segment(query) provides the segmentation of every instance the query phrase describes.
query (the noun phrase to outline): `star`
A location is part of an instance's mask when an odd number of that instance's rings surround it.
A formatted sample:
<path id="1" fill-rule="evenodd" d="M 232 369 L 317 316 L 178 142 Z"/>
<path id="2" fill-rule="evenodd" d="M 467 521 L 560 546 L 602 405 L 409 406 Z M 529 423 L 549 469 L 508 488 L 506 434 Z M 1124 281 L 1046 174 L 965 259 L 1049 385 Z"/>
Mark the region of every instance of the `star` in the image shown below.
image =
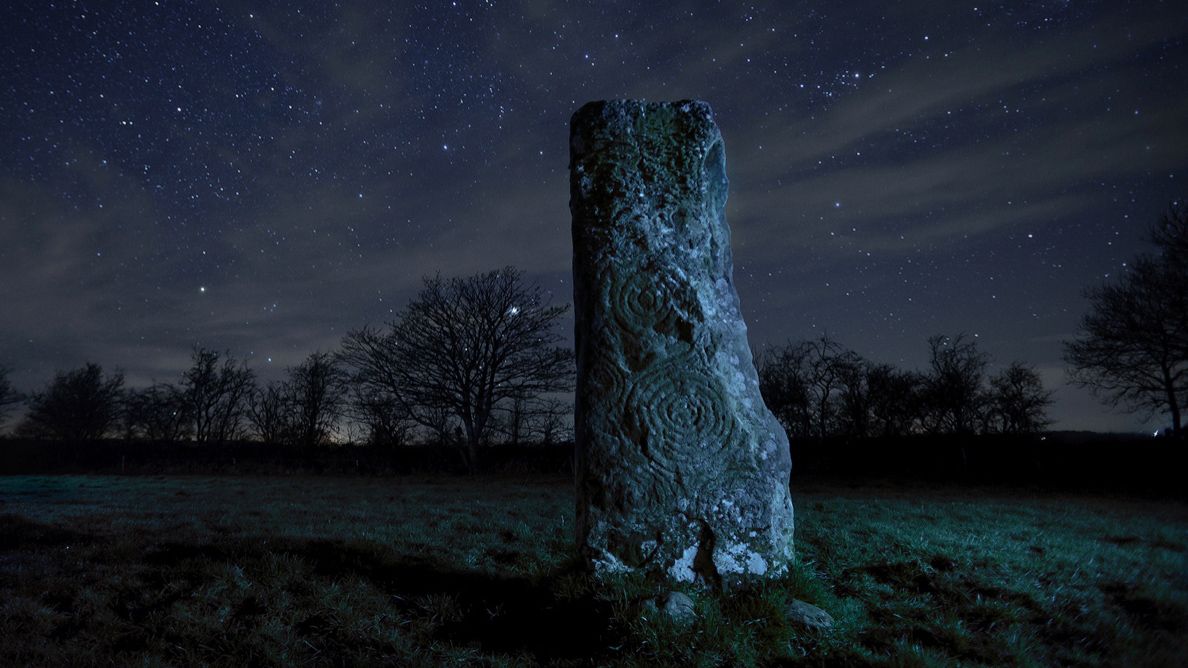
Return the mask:
<path id="1" fill-rule="evenodd" d="M 694 12 L 643 2 L 617 15 L 595 0 L 577 0 L 542 12 L 491 11 L 492 1 L 445 3 L 443 13 L 409 3 L 346 2 L 301 2 L 226 11 L 216 3 L 128 3 L 118 16 L 46 3 L 6 4 L 0 113 L 15 120 L 0 138 L 5 174 L 0 180 L 0 282 L 8 317 L 0 331 L 0 362 L 33 390 L 61 360 L 91 356 L 138 379 L 157 373 L 200 340 L 241 353 L 281 338 L 293 353 L 336 345 L 303 321 L 340 332 L 398 315 L 424 275 L 448 278 L 510 264 L 551 285 L 570 272 L 568 119 L 585 101 L 598 98 L 706 99 L 718 117 L 729 164 L 728 214 L 742 310 L 753 315 L 752 346 L 837 331 L 858 354 L 916 369 L 926 336 L 941 331 L 982 331 L 987 353 L 1062 368 L 1057 344 L 1084 313 L 1080 290 L 1144 251 L 1143 229 L 1184 187 L 1179 115 L 1188 93 L 1179 83 L 1188 62 L 1177 49 L 1183 24 L 1171 3 L 1063 3 L 1020 3 L 1006 12 L 940 2 L 923 20 L 906 12 L 863 12 L 824 2 L 805 12 L 777 3 L 700 3 Z M 227 320 L 173 321 L 170 297 L 214 294 L 206 279 L 235 283 L 199 311 L 226 310 Z M 964 296 L 988 266 L 1002 267 L 990 312 Z M 891 303 L 909 306 L 894 317 L 913 324 L 894 336 L 875 325 Z M 1060 409 L 1061 426 L 1080 428 L 1074 408 Z M 89 314 L 66 325 L 34 314 Z M 148 338 L 124 342 L 116 333 L 127 326 Z M 1109 425 L 1128 432 L 1141 426 L 1124 416 Z M 625 196 L 643 201 L 656 193 L 649 187 Z M 1054 314 L 1033 328 L 1031 311 Z M 561 288 L 553 302 L 564 306 L 571 293 Z"/>

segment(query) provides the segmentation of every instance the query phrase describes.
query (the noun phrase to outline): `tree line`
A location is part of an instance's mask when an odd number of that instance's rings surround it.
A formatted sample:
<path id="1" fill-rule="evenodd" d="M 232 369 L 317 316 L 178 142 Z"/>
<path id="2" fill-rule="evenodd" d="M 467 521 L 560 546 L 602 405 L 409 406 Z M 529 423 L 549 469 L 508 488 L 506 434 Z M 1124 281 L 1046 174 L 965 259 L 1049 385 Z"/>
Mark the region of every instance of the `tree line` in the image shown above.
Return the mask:
<path id="1" fill-rule="evenodd" d="M 978 433 L 1033 434 L 1044 430 L 1049 423 L 1046 412 L 1051 402 L 1051 393 L 1045 389 L 1037 371 L 1017 361 L 991 377 L 987 372 L 990 358 L 966 335 L 937 335 L 929 338 L 929 368 L 923 372 L 902 369 L 890 364 L 871 362 L 827 335 L 768 349 L 761 355 L 758 369 L 762 396 L 791 438 L 822 438 L 843 436 L 851 438 L 900 437 L 921 434 L 973 434 Z"/>
<path id="2" fill-rule="evenodd" d="M 759 372 L 764 398 L 792 437 L 865 436 L 900 436 L 913 434 L 1034 433 L 1048 426 L 1046 411 L 1052 398 L 1034 369 L 1016 361 L 994 376 L 986 376 L 988 359 L 967 336 L 929 338 L 929 367 L 922 373 L 870 362 L 827 336 L 767 350 L 760 358 Z M 1087 388 L 1110 406 L 1145 416 L 1165 415 L 1171 420 L 1167 434 L 1182 441 L 1186 436 L 1182 417 L 1188 408 L 1188 203 L 1174 201 L 1150 228 L 1147 236 L 1154 249 L 1135 258 L 1121 274 L 1084 290 L 1089 306 L 1074 337 L 1063 344 L 1070 383 Z"/>
<path id="3" fill-rule="evenodd" d="M 347 333 L 337 351 L 312 353 L 277 381 L 262 384 L 244 359 L 199 346 L 193 350 L 190 366 L 176 382 L 163 382 L 139 389 L 127 388 L 120 372 L 107 373 L 95 363 L 57 374 L 43 390 L 23 396 L 11 386 L 8 370 L 0 366 L 0 427 L 18 404 L 27 402 L 28 412 L 16 430 L 19 436 L 81 441 L 109 437 L 170 441 L 223 442 L 251 438 L 265 442 L 311 446 L 343 440 L 385 446 L 425 441 L 459 445 L 472 467 L 482 445 L 500 442 L 558 442 L 569 438 L 571 406 L 558 396 L 574 389 L 574 352 L 560 346 L 556 326 L 568 307 L 550 305 L 539 286 L 526 283 L 520 270 L 510 267 L 466 277 L 426 279 L 419 294 L 385 327 L 364 327 Z M 969 337 L 936 335 L 928 340 L 929 364 L 924 372 L 869 361 L 827 336 L 768 349 L 758 359 L 763 397 L 792 438 L 905 436 L 915 434 L 1035 433 L 1047 427 L 1051 395 L 1034 369 L 1017 361 L 989 376 L 989 359 Z M 1064 344 L 1070 379 L 1121 409 L 1170 416 L 1173 434 L 1183 438 L 1182 414 L 1188 407 L 1188 205 L 1173 203 L 1149 232 L 1156 252 L 1141 255 L 1119 276 L 1084 291 L 1090 306 L 1075 337 Z"/>
<path id="4" fill-rule="evenodd" d="M 418 294 L 386 328 L 365 327 L 348 333 L 337 351 L 311 353 L 298 365 L 288 368 L 283 379 L 263 384 L 243 358 L 203 347 L 193 348 L 190 365 L 176 382 L 159 382 L 140 389 L 127 388 L 121 371 L 107 373 L 95 362 L 55 376 L 44 389 L 24 397 L 13 391 L 6 372 L 0 368 L 0 425 L 15 404 L 25 401 L 29 409 L 15 431 L 20 437 L 83 441 L 109 437 L 208 443 L 253 439 L 268 443 L 311 446 L 343 441 L 393 447 L 419 440 L 459 445 L 472 467 L 481 445 L 499 442 L 555 442 L 568 439 L 568 404 L 553 395 L 573 390 L 573 352 L 557 345 L 560 339 L 555 326 L 568 307 L 549 305 L 540 287 L 526 283 L 520 270 L 509 267 L 464 278 L 428 278 Z"/>

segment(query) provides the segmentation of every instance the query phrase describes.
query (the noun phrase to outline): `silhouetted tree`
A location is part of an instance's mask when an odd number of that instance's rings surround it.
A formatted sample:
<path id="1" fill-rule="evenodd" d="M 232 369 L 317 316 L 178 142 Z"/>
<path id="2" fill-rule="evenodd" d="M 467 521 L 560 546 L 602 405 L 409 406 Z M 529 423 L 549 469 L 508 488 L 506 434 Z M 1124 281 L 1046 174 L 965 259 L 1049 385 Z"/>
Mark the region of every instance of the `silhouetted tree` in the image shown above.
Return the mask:
<path id="1" fill-rule="evenodd" d="M 915 433 L 919 427 L 926 381 L 925 377 L 918 372 L 899 369 L 890 364 L 870 364 L 866 370 L 866 378 L 872 434 L 885 437 L 899 437 Z"/>
<path id="2" fill-rule="evenodd" d="M 328 353 L 313 352 L 301 364 L 288 370 L 287 389 L 290 397 L 295 438 L 300 445 L 316 445 L 328 442 L 345 407 L 348 388 L 348 375 L 338 364 L 335 358 Z"/>
<path id="3" fill-rule="evenodd" d="M 263 387 L 254 388 L 247 406 L 246 417 L 254 435 L 263 442 L 269 444 L 291 443 L 294 439 L 294 425 L 291 394 L 286 383 L 274 381 Z"/>
<path id="4" fill-rule="evenodd" d="M 1043 431 L 1050 423 L 1045 412 L 1052 402 L 1051 393 L 1045 389 L 1038 373 L 1031 367 L 1017 361 L 990 379 L 989 405 L 990 429 L 1004 434 L 1033 434 Z"/>
<path id="5" fill-rule="evenodd" d="M 124 378 L 119 371 L 105 377 L 100 365 L 88 363 L 81 368 L 65 373 L 59 372 L 44 391 L 33 394 L 29 401 L 29 410 L 18 430 L 19 435 L 35 438 L 47 438 L 71 441 L 83 441 L 103 438 L 118 425 L 122 407 Z"/>
<path id="6" fill-rule="evenodd" d="M 536 402 L 529 416 L 529 434 L 539 443 L 547 446 L 562 442 L 572 441 L 572 424 L 568 419 L 573 413 L 573 401 L 565 401 L 555 398 L 541 398 Z"/>
<path id="7" fill-rule="evenodd" d="M 811 436 L 812 424 L 811 401 L 807 377 L 806 362 L 811 349 L 807 342 L 787 343 L 782 347 L 766 349 L 760 357 L 758 372 L 761 394 L 767 407 L 771 410 L 791 438 L 803 438 Z"/>
<path id="8" fill-rule="evenodd" d="M 861 357 L 854 352 L 845 348 L 838 342 L 825 334 L 817 339 L 807 342 L 809 352 L 807 358 L 807 377 L 813 417 L 815 435 L 823 438 L 839 431 L 838 419 L 841 407 L 840 395 L 846 390 L 846 379 L 855 376 L 851 372 L 862 363 Z"/>
<path id="9" fill-rule="evenodd" d="M 1162 214 L 1150 230 L 1150 239 L 1157 247 L 1160 253 L 1170 262 L 1177 264 L 1180 270 L 1188 270 L 1188 202 L 1177 201 L 1172 203 Z"/>
<path id="10" fill-rule="evenodd" d="M 186 399 L 183 392 L 177 387 L 168 383 L 157 383 L 139 390 L 130 390 L 126 393 L 124 417 L 126 437 L 131 438 L 140 438 L 157 441 L 177 441 L 189 439 L 192 425 L 192 418 L 188 411 Z"/>
<path id="11" fill-rule="evenodd" d="M 505 402 L 493 418 L 493 430 L 502 435 L 505 442 L 514 445 L 518 445 L 527 439 L 530 408 L 526 397 L 516 396 Z"/>
<path id="12" fill-rule="evenodd" d="M 23 401 L 22 397 L 11 384 L 9 377 L 10 370 L 6 367 L 0 366 L 0 428 L 2 428 L 10 413 L 13 407 Z"/>
<path id="13" fill-rule="evenodd" d="M 760 362 L 760 388 L 766 403 L 792 437 L 823 437 L 853 430 L 865 431 L 867 422 L 864 416 L 845 414 L 849 410 L 861 412 L 865 409 L 864 382 L 861 375 L 863 360 L 858 354 L 846 348 L 826 334 L 816 339 L 787 344 L 781 348 L 767 351 Z"/>
<path id="14" fill-rule="evenodd" d="M 405 445 L 410 439 L 415 423 L 403 404 L 389 393 L 370 387 L 353 385 L 348 410 L 352 419 L 363 426 L 366 436 L 366 443 L 373 446 L 390 447 Z"/>
<path id="15" fill-rule="evenodd" d="M 984 380 L 988 357 L 978 350 L 975 342 L 966 338 L 963 333 L 951 338 L 943 335 L 935 335 L 928 340 L 930 351 L 930 373 L 926 376 L 925 407 L 927 428 L 934 433 L 975 433 L 982 422 L 985 408 Z"/>
<path id="16" fill-rule="evenodd" d="M 871 414 L 873 399 L 869 385 L 868 371 L 869 365 L 855 353 L 852 352 L 838 360 L 837 375 L 840 382 L 837 403 L 837 433 L 852 437 L 863 438 L 872 434 L 872 418 Z"/>
<path id="17" fill-rule="evenodd" d="M 554 397 L 537 396 L 524 398 L 516 397 L 502 406 L 493 429 L 498 432 L 504 442 L 511 444 L 538 443 L 549 445 L 557 442 L 564 437 L 566 425 L 565 417 L 572 414 L 572 402 L 562 402 Z"/>
<path id="18" fill-rule="evenodd" d="M 495 408 L 516 398 L 572 389 L 573 352 L 555 345 L 560 339 L 554 327 L 568 307 L 547 305 L 540 287 L 524 285 L 521 271 L 509 267 L 468 277 L 445 280 L 439 277 L 425 280 L 422 291 L 408 304 L 386 333 L 368 327 L 351 333 L 344 339 L 342 357 L 355 372 L 356 382 L 373 386 L 394 396 L 418 422 L 434 430 L 441 425 L 435 414 L 444 410 L 456 418 L 463 431 L 466 462 L 473 471 L 477 465 L 478 447 L 486 439 Z"/>
<path id="19" fill-rule="evenodd" d="M 187 413 L 192 421 L 194 439 L 200 442 L 222 442 L 239 437 L 249 399 L 255 386 L 253 372 L 247 368 L 246 362 L 236 362 L 229 352 L 222 353 L 196 346 L 192 354 L 192 367 L 184 373 L 181 385 Z"/>
<path id="20" fill-rule="evenodd" d="M 1188 253 L 1188 206 L 1174 203 L 1152 230 L 1151 237 L 1159 252 L 1154 255 L 1140 255 L 1117 280 L 1087 289 L 1085 294 L 1090 303 L 1090 311 L 1082 318 L 1077 338 L 1065 343 L 1065 361 L 1071 365 L 1070 378 L 1073 383 L 1087 388 L 1114 406 L 1133 411 L 1165 412 L 1171 416 L 1174 433 L 1183 438 L 1182 411 L 1188 407 Z"/>

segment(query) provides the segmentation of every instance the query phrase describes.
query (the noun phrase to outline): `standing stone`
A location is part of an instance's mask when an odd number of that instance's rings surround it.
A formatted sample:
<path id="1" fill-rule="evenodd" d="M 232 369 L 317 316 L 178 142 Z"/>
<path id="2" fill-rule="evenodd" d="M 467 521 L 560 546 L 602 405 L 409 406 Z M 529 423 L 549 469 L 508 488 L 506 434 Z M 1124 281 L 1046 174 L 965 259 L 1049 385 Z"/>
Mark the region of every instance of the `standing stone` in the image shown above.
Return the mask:
<path id="1" fill-rule="evenodd" d="M 571 124 L 571 208 L 573 223 L 577 374 L 575 417 L 579 547 L 597 574 L 637 571 L 678 581 L 698 581 L 716 587 L 783 573 L 792 557 L 793 510 L 788 487 L 791 464 L 787 436 L 763 402 L 733 282 L 729 232 L 724 216 L 727 188 L 723 142 L 707 103 L 695 101 L 659 103 L 625 100 L 588 103 L 574 114 Z"/>

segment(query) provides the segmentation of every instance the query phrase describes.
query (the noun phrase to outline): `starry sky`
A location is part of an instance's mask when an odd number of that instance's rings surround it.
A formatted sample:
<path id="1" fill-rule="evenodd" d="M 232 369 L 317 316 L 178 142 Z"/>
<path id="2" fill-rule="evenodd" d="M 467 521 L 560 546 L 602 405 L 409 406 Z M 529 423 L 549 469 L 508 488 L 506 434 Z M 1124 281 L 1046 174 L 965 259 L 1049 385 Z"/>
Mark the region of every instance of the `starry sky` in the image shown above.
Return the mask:
<path id="1" fill-rule="evenodd" d="M 1035 365 L 1056 394 L 1055 429 L 1134 430 L 1154 422 L 1107 411 L 1083 391 L 1065 386 L 1061 346 L 1086 308 L 1082 288 L 1116 275 L 1145 247 L 1144 230 L 1171 201 L 1184 197 L 1188 171 L 1188 14 L 1179 2 L 565 2 L 478 0 L 431 2 L 37 2 L 0 4 L 0 361 L 26 391 L 89 360 L 125 370 L 130 385 L 177 380 L 194 344 L 233 351 L 268 380 L 315 349 L 332 350 L 349 329 L 386 322 L 414 294 L 425 274 L 461 275 L 516 264 L 562 303 L 572 300 L 568 165 L 568 118 L 585 101 L 608 98 L 704 99 L 713 106 L 726 141 L 736 282 L 754 348 L 827 333 L 869 358 L 922 369 L 929 334 L 967 332 L 1000 367 L 1016 359 Z"/>

